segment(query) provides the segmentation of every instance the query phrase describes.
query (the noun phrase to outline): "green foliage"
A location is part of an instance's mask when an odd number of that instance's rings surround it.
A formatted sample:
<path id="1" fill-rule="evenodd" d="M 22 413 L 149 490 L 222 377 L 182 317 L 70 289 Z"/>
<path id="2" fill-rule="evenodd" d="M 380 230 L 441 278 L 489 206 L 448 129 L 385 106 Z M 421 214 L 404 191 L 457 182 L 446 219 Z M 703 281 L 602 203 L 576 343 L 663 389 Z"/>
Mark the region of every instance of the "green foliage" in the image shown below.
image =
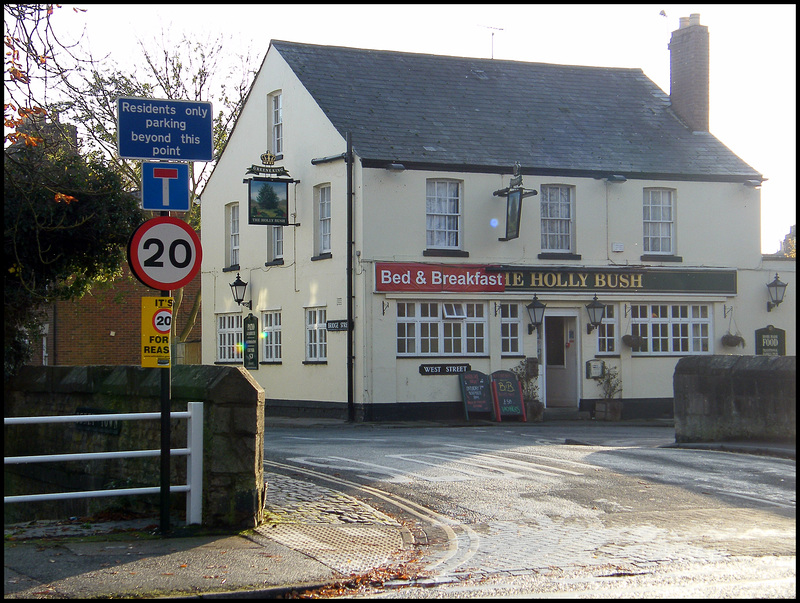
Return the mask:
<path id="1" fill-rule="evenodd" d="M 534 377 L 528 367 L 528 360 L 527 358 L 520 361 L 518 365 L 509 370 L 517 377 L 520 382 L 523 399 L 527 401 L 538 400 L 538 377 Z"/>
<path id="2" fill-rule="evenodd" d="M 597 384 L 601 391 L 602 397 L 605 400 L 610 400 L 615 398 L 623 392 L 622 380 L 616 367 L 606 366 L 601 378 L 597 380 Z"/>
<path id="3" fill-rule="evenodd" d="M 134 196 L 124 192 L 120 176 L 99 161 L 82 159 L 68 143 L 54 144 L 34 146 L 14 145 L 4 150 L 4 244 L 6 269 L 4 273 L 4 316 L 5 374 L 6 378 L 29 359 L 31 340 L 38 332 L 44 306 L 56 300 L 72 300 L 83 296 L 94 282 L 110 280 L 120 274 L 128 238 L 136 226 L 145 219 Z"/>

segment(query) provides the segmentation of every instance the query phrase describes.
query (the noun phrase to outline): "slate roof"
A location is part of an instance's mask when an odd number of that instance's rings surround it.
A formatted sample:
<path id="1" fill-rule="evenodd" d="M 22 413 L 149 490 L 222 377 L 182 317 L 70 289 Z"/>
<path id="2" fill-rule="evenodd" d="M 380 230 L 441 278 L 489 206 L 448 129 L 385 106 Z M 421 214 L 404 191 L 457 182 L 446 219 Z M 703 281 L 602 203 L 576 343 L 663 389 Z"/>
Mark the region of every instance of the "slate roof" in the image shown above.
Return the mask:
<path id="1" fill-rule="evenodd" d="M 524 173 L 593 175 L 614 174 L 718 180 L 760 179 L 761 175 L 709 133 L 693 133 L 672 113 L 669 97 L 638 69 L 571 66 L 372 50 L 272 41 L 271 46 L 282 56 L 342 136 L 351 131 L 354 150 L 366 166 L 379 167 L 394 161 L 410 167 L 460 167 L 462 171 L 509 171 L 519 161 Z"/>

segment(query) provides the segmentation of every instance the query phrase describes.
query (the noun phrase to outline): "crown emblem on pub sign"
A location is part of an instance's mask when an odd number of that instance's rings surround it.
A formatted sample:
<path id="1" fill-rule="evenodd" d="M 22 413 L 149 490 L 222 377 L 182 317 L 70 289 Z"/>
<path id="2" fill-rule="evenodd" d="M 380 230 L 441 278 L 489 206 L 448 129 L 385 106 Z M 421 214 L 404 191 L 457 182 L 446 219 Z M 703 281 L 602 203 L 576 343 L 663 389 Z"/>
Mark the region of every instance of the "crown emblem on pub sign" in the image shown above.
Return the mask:
<path id="1" fill-rule="evenodd" d="M 274 163 L 276 158 L 274 154 L 273 155 L 269 150 L 260 156 L 263 165 L 271 166 L 275 164 Z"/>

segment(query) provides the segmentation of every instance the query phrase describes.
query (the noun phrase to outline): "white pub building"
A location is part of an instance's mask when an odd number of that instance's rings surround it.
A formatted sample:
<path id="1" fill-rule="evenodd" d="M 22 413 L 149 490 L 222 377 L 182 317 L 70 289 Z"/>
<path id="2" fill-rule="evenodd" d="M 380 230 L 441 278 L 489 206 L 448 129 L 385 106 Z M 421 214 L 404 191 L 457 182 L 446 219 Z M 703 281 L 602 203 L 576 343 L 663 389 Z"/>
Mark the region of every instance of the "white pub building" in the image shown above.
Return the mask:
<path id="1" fill-rule="evenodd" d="M 671 35 L 671 94 L 664 93 L 638 69 L 570 66 L 332 47 L 279 41 L 271 43 L 236 125 L 201 196 L 203 364 L 242 364 L 266 391 L 267 414 L 328 416 L 364 420 L 448 419 L 464 417 L 458 374 L 469 369 L 488 374 L 536 359 L 539 397 L 548 409 L 591 411 L 600 396 L 596 367 L 616 368 L 622 380 L 623 417 L 670 415 L 674 367 L 681 356 L 703 354 L 795 354 L 795 260 L 760 254 L 760 185 L 765 178 L 708 132 L 709 35 L 693 14 Z M 527 308 L 544 303 L 540 324 L 532 325 Z M 776 281 L 784 296 L 776 306 L 767 285 Z M 597 318 L 586 307 L 603 309 Z"/>

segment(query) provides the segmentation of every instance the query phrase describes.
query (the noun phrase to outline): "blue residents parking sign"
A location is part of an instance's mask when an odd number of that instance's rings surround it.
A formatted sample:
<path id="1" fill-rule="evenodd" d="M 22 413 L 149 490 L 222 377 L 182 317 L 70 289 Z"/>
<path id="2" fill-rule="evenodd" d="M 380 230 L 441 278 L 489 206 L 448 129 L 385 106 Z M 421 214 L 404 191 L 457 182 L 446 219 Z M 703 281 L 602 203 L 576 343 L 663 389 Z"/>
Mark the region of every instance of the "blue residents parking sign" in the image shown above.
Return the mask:
<path id="1" fill-rule="evenodd" d="M 141 98 L 131 97 L 118 97 L 117 102 L 117 124 L 118 150 L 120 158 L 152 160 L 166 160 L 183 162 L 198 161 L 204 162 L 213 160 L 213 125 L 212 104 L 208 102 Z"/>

